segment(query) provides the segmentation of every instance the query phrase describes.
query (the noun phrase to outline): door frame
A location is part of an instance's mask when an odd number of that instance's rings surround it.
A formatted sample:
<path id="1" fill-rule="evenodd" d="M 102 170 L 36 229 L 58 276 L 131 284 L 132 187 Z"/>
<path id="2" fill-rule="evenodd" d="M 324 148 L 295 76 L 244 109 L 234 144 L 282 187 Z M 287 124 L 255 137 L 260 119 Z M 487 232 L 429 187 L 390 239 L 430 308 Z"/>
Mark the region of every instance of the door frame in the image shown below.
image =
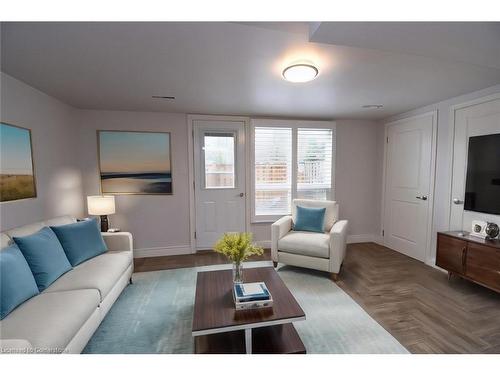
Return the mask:
<path id="1" fill-rule="evenodd" d="M 452 219 L 453 179 L 453 172 L 455 145 L 456 117 L 456 113 L 457 111 L 465 108 L 482 104 L 492 101 L 500 99 L 500 93 L 492 94 L 451 105 L 449 111 L 449 128 L 448 151 L 449 149 L 448 158 L 449 162 L 448 169 L 448 173 L 449 177 L 447 194 L 448 198 L 448 203 L 446 206 L 447 211 L 446 215 L 448 223 L 447 227 L 450 231 Z"/>
<path id="2" fill-rule="evenodd" d="M 249 128 L 250 118 L 243 116 L 204 115 L 200 114 L 187 114 L 188 146 L 188 173 L 189 195 L 190 227 L 190 243 L 191 253 L 196 253 L 196 240 L 195 236 L 196 226 L 196 206 L 195 195 L 194 156 L 194 121 L 244 122 L 244 134 L 245 154 L 244 158 L 245 190 L 245 230 L 250 232 L 250 218 L 249 209 L 250 201 L 249 197 L 250 187 L 250 169 L 248 165 L 249 159 Z"/>
<path id="3" fill-rule="evenodd" d="M 391 126 L 406 122 L 406 121 L 425 117 L 432 116 L 432 123 L 431 158 L 431 171 L 430 178 L 429 197 L 428 201 L 429 207 L 427 215 L 427 233 L 425 253 L 425 264 L 433 265 L 433 259 L 431 258 L 432 234 L 434 211 L 435 179 L 437 147 L 437 130 L 438 110 L 433 110 L 421 114 L 405 117 L 397 120 L 384 123 L 384 147 L 383 158 L 382 189 L 381 216 L 381 228 L 382 232 L 381 241 L 384 246 L 386 246 L 386 237 L 383 235 L 385 226 L 385 207 L 387 167 L 388 145 L 388 128 Z"/>

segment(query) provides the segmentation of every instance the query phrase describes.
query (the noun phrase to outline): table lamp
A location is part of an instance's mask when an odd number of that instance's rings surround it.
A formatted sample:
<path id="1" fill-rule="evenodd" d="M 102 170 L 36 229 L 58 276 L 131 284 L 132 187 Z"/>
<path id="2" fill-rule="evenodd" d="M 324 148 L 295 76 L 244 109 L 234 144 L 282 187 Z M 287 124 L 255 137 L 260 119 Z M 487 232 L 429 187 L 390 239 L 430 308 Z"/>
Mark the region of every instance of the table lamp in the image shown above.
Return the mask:
<path id="1" fill-rule="evenodd" d="M 101 232 L 107 232 L 109 228 L 109 224 L 107 216 L 115 213 L 115 200 L 114 196 L 103 196 L 88 196 L 87 199 L 88 211 L 89 215 L 96 215 L 100 216 Z"/>

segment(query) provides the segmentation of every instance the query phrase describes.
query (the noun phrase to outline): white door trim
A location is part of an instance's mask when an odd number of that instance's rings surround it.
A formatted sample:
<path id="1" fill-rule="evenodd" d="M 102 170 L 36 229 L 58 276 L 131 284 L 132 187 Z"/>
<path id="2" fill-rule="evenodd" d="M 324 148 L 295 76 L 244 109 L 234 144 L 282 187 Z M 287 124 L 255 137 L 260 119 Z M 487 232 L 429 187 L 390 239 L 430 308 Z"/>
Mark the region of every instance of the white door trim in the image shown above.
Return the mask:
<path id="1" fill-rule="evenodd" d="M 427 219 L 428 223 L 426 243 L 425 260 L 425 264 L 433 265 L 434 261 L 431 256 L 432 234 L 434 210 L 435 180 L 437 145 L 437 127 L 438 111 L 436 110 L 431 111 L 420 114 L 399 119 L 395 121 L 391 121 L 384 124 L 384 151 L 383 156 L 384 160 L 383 169 L 381 218 L 382 227 L 382 231 L 384 231 L 385 225 L 385 208 L 387 161 L 387 156 L 388 152 L 387 147 L 388 127 L 410 120 L 430 116 L 432 116 L 432 126 L 431 163 L 430 186 L 428 217 Z M 386 237 L 382 235 L 382 243 L 386 246 Z"/>
<path id="2" fill-rule="evenodd" d="M 448 147 L 449 151 L 448 158 L 449 162 L 448 169 L 448 174 L 450 177 L 448 183 L 448 190 L 447 194 L 448 198 L 448 203 L 446 206 L 448 212 L 446 216 L 448 220 L 448 230 L 450 230 L 452 221 L 451 217 L 452 213 L 453 174 L 455 137 L 456 125 L 456 112 L 461 109 L 481 104 L 500 99 L 500 93 L 497 93 L 463 102 L 450 106 L 449 123 L 449 132 Z"/>
<path id="3" fill-rule="evenodd" d="M 213 115 L 187 114 L 188 146 L 188 172 L 189 194 L 190 230 L 190 243 L 191 253 L 196 253 L 196 241 L 195 237 L 196 223 L 195 191 L 194 186 L 195 177 L 194 174 L 194 144 L 193 135 L 194 130 L 193 121 L 223 121 L 232 122 L 236 121 L 244 123 L 245 133 L 245 145 L 248 146 L 249 126 L 250 119 L 248 117 L 240 116 L 225 116 Z M 245 193 L 245 223 L 246 229 L 248 232 L 250 227 L 249 208 L 249 169 L 248 165 L 249 155 L 249 147 L 245 147 L 245 160 L 244 160 L 246 180 Z"/>

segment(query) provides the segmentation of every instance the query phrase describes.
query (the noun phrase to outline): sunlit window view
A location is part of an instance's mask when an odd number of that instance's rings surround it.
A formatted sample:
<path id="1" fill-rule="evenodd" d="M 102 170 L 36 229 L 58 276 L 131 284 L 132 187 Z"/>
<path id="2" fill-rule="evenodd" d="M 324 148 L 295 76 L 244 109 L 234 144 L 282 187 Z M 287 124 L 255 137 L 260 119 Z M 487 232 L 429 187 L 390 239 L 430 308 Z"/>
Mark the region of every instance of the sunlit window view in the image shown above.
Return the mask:
<path id="1" fill-rule="evenodd" d="M 291 213 L 291 199 L 296 198 L 304 198 L 322 200 L 331 199 L 332 182 L 333 142 L 334 133 L 332 129 L 295 128 L 277 127 L 255 127 L 254 135 L 255 155 L 255 216 L 283 215 Z M 296 157 L 296 168 L 295 181 L 292 173 L 293 153 Z M 292 142 L 293 131 L 297 136 L 297 145 L 296 150 L 293 149 Z"/>
<path id="2" fill-rule="evenodd" d="M 333 131 L 330 129 L 303 129 L 299 128 L 297 135 L 297 198 L 324 200 L 330 199 L 331 190 L 332 152 L 332 135 Z"/>
<path id="3" fill-rule="evenodd" d="M 209 189 L 226 188 L 235 188 L 235 136 L 231 133 L 210 133 L 204 135 L 204 145 L 205 177 L 205 188 Z"/>
<path id="4" fill-rule="evenodd" d="M 287 214 L 291 208 L 291 191 L 292 175 L 291 171 L 292 159 L 292 129 L 288 128 L 256 127 L 255 130 L 255 215 L 270 215 Z"/>

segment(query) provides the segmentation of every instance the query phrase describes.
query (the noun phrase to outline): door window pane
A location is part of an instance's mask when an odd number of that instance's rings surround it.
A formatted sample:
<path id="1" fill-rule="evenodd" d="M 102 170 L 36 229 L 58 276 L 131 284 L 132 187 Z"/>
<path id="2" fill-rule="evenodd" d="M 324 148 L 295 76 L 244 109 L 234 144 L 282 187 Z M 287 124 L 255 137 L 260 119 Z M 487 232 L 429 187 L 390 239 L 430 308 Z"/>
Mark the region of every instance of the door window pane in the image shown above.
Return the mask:
<path id="1" fill-rule="evenodd" d="M 205 169 L 205 188 L 209 189 L 228 188 L 235 188 L 235 135 L 231 133 L 206 133 L 204 136 L 204 145 L 203 149 L 204 153 Z"/>

